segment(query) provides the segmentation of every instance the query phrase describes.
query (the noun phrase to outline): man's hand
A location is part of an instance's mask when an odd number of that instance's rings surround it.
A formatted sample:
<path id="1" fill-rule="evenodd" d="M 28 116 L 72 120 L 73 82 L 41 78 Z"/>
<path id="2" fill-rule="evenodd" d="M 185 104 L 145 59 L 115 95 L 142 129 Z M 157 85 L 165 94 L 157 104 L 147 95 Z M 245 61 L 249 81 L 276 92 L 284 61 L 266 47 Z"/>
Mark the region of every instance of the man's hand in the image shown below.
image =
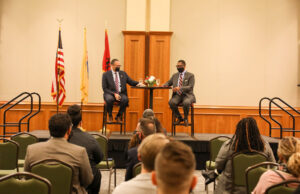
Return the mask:
<path id="1" fill-rule="evenodd" d="M 180 87 L 174 87 L 173 90 L 173 92 L 176 92 L 180 90 Z"/>
<path id="2" fill-rule="evenodd" d="M 141 87 L 145 87 L 145 84 L 141 83 L 139 83 L 135 86 Z"/>
<path id="3" fill-rule="evenodd" d="M 115 98 L 118 102 L 119 101 L 121 100 L 121 96 L 119 94 L 115 93 L 114 94 Z"/>

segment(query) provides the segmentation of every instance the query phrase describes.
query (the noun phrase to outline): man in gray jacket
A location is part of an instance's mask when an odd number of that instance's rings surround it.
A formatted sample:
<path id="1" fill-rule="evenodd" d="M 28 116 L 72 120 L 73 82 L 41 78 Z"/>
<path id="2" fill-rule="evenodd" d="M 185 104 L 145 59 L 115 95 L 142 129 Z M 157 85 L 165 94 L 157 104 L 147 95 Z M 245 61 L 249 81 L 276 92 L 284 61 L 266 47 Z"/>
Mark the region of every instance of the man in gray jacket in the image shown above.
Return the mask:
<path id="1" fill-rule="evenodd" d="M 86 150 L 84 147 L 79 146 L 66 142 L 71 132 L 71 121 L 70 117 L 66 114 L 56 114 L 50 118 L 49 123 L 49 127 L 51 138 L 46 142 L 42 142 L 34 144 L 28 146 L 27 153 L 25 159 L 24 170 L 29 171 L 34 163 L 47 159 L 56 159 L 65 162 L 73 167 L 73 178 L 72 182 L 73 184 L 72 193 L 81 194 L 85 194 L 87 193 L 85 189 L 93 180 L 93 176 L 90 164 Z"/>
<path id="2" fill-rule="evenodd" d="M 194 74 L 190 73 L 185 70 L 186 66 L 186 64 L 184 60 L 179 60 L 176 66 L 178 71 L 178 72 L 172 75 L 171 79 L 164 84 L 164 86 L 173 86 L 173 92 L 172 97 L 169 101 L 170 108 L 171 108 L 177 118 L 176 123 L 177 124 L 184 122 L 187 127 L 188 125 L 188 117 L 189 109 L 191 104 L 196 102 L 196 99 L 193 92 L 194 85 L 195 81 Z M 184 112 L 184 119 L 180 114 L 178 108 L 178 104 L 182 103 Z"/>

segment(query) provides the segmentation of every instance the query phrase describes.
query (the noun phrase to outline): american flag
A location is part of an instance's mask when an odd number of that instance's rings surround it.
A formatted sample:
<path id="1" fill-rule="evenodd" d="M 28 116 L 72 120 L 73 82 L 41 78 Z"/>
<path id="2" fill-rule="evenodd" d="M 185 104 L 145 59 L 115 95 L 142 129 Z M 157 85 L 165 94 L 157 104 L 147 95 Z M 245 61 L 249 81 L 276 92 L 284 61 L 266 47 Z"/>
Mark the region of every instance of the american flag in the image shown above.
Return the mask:
<path id="1" fill-rule="evenodd" d="M 55 70 L 55 77 L 52 82 L 51 95 L 54 101 L 60 106 L 62 105 L 64 101 L 66 96 L 65 85 L 65 79 L 64 74 L 65 76 L 64 65 L 63 50 L 61 38 L 61 29 L 59 29 L 59 35 L 58 46 L 56 55 Z M 57 94 L 58 91 L 58 96 Z"/>

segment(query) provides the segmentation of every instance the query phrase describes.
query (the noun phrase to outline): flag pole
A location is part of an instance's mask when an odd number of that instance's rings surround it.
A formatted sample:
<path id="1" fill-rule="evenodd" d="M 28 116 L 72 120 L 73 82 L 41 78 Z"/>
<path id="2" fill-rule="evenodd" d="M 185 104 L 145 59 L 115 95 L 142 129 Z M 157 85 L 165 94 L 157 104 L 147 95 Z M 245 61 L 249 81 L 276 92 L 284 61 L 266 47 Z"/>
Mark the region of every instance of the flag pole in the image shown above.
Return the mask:
<path id="1" fill-rule="evenodd" d="M 60 74 L 59 70 L 60 70 L 57 66 L 58 66 L 57 63 L 57 57 L 56 55 L 56 72 L 57 70 L 56 75 L 56 89 L 57 87 L 56 96 L 56 101 L 57 115 L 59 112 L 59 72 Z M 59 34 L 61 30 L 61 26 L 60 24 L 62 23 L 59 23 Z M 58 43 L 59 45 L 59 41 L 58 39 Z M 58 47 L 57 45 L 57 49 L 58 51 Z"/>
<path id="2" fill-rule="evenodd" d="M 56 89 L 57 87 L 56 101 L 57 111 L 57 115 L 59 112 L 59 93 L 60 89 L 59 91 L 60 84 L 59 86 L 60 80 L 59 81 L 60 77 L 59 75 L 60 71 L 60 68 L 57 67 L 57 64 L 56 65 L 57 72 L 56 76 L 57 74 L 56 81 L 57 79 L 56 85 L 57 85 Z M 59 24 L 59 37 L 60 39 L 61 28 L 61 24 L 63 20 L 64 19 L 57 19 L 57 20 Z M 58 42 L 57 51 L 58 51 L 59 44 L 59 40 L 58 38 Z M 57 60 L 57 57 L 56 55 L 56 59 Z M 56 61 L 56 63 L 58 62 Z"/>

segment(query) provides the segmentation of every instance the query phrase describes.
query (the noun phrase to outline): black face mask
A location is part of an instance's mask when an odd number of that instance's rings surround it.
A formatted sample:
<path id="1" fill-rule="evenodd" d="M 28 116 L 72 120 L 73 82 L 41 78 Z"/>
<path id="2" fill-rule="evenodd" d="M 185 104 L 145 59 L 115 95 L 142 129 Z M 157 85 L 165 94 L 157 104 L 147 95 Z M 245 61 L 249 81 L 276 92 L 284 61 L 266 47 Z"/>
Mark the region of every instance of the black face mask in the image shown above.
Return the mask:
<path id="1" fill-rule="evenodd" d="M 115 70 L 117 72 L 121 71 L 120 70 L 120 67 L 116 67 Z"/>
<path id="2" fill-rule="evenodd" d="M 184 68 L 182 67 L 178 68 L 177 67 L 178 72 L 182 73 L 184 70 Z"/>

